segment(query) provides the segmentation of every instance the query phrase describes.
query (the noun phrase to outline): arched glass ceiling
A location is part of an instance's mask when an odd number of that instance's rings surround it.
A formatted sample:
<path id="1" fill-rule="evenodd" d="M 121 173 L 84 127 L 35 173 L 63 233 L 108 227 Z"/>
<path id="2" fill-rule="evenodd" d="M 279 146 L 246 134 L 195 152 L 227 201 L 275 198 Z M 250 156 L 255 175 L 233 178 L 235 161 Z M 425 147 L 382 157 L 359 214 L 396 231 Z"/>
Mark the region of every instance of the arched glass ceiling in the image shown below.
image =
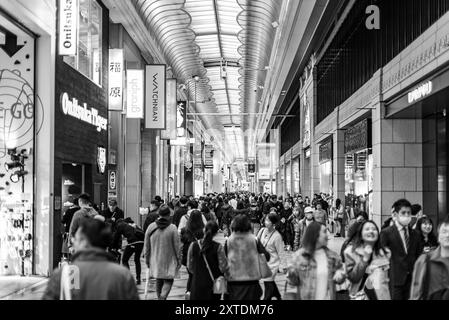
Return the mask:
<path id="1" fill-rule="evenodd" d="M 283 0 L 132 0 L 151 34 L 156 41 L 179 81 L 186 83 L 192 98 L 195 93 L 195 84 L 191 76 L 198 75 L 202 78 L 197 85 L 197 107 L 196 112 L 200 113 L 206 129 L 219 129 L 224 136 L 226 153 L 233 159 L 248 159 L 248 140 L 253 137 L 247 133 L 255 129 L 257 112 L 259 112 L 258 103 L 261 93 L 258 87 L 263 87 L 267 72 L 265 68 L 269 63 L 276 30 L 272 24 L 278 19 Z"/>

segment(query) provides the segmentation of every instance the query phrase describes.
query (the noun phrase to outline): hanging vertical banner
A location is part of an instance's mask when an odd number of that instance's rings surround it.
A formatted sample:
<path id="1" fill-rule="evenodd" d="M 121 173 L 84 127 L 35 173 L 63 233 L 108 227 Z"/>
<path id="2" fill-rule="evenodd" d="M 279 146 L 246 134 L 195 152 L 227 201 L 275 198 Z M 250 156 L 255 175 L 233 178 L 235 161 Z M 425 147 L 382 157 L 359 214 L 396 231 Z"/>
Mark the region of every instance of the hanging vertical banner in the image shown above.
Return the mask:
<path id="1" fill-rule="evenodd" d="M 151 129 L 166 130 L 166 65 L 148 65 L 146 68 L 146 115 L 145 119 L 146 129 Z"/>
<path id="2" fill-rule="evenodd" d="M 197 168 L 202 168 L 202 146 L 201 139 L 198 137 L 197 137 L 193 146 L 194 162 L 194 167 Z"/>
<path id="3" fill-rule="evenodd" d="M 60 0 L 59 3 L 59 55 L 72 56 L 77 55 L 78 41 L 78 20 L 78 0 Z"/>
<path id="4" fill-rule="evenodd" d="M 161 140 L 177 140 L 177 83 L 176 79 L 167 79 L 166 90 L 166 129 L 161 131 Z"/>
<path id="5" fill-rule="evenodd" d="M 127 70 L 127 109 L 126 113 L 128 119 L 144 119 L 144 94 L 143 90 L 144 84 L 144 70 Z"/>
<path id="6" fill-rule="evenodd" d="M 205 158 L 204 163 L 205 169 L 213 169 L 214 167 L 214 163 L 213 159 L 214 151 L 213 145 L 205 145 Z"/>
<path id="7" fill-rule="evenodd" d="M 123 67 L 124 63 L 123 50 L 121 49 L 109 49 L 109 81 L 108 79 L 109 86 L 109 110 L 116 111 L 123 111 Z"/>
<path id="8" fill-rule="evenodd" d="M 179 101 L 177 104 L 177 137 L 185 137 L 186 132 L 187 112 L 187 107 L 186 109 L 187 103 L 184 101 Z"/>

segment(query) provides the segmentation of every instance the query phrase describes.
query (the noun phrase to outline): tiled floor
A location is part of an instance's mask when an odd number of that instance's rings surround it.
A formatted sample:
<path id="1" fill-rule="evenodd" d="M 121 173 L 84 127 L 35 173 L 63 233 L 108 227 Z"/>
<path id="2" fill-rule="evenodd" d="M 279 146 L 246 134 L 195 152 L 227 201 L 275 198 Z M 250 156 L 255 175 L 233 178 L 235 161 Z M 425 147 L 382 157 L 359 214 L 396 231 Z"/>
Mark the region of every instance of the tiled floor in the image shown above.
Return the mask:
<path id="1" fill-rule="evenodd" d="M 0 278 L 0 300 L 40 300 L 45 290 L 46 283 L 47 279 L 39 278 L 3 277 L 5 278 Z M 169 296 L 169 300 L 184 300 L 188 276 L 186 269 L 183 267 L 180 272 L 181 278 L 175 280 L 173 287 Z M 339 252 L 343 242 L 343 238 L 332 238 L 329 244 L 329 249 Z M 142 284 L 138 286 L 138 288 L 141 299 L 145 299 L 146 270 L 143 267 L 142 278 Z M 286 279 L 286 275 L 282 274 L 278 274 L 276 278 L 276 282 L 281 293 L 284 291 Z M 147 297 L 148 300 L 153 300 L 157 298 L 154 290 L 150 290 Z M 291 256 L 291 252 L 286 252 L 285 256 L 280 259 L 286 264 Z M 225 239 L 221 233 L 215 240 L 221 243 L 224 243 Z M 130 260 L 130 265 L 132 273 L 135 274 L 134 261 Z M 142 259 L 142 266 L 145 265 Z"/>

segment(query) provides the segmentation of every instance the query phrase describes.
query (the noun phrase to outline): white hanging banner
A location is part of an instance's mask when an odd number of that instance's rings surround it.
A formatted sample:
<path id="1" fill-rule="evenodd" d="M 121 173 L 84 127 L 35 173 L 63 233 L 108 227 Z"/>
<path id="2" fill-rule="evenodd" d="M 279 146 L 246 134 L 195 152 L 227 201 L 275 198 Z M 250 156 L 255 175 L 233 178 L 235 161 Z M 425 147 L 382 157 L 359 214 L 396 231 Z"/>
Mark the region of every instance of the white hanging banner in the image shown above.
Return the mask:
<path id="1" fill-rule="evenodd" d="M 167 79 L 166 90 L 166 130 L 161 130 L 161 140 L 177 140 L 177 79 Z"/>
<path id="2" fill-rule="evenodd" d="M 144 117 L 144 70 L 127 70 L 127 109 L 126 114 L 128 119 L 143 119 Z"/>
<path id="3" fill-rule="evenodd" d="M 123 76 L 124 58 L 122 49 L 110 49 L 109 52 L 109 110 L 116 111 L 123 111 Z"/>
<path id="4" fill-rule="evenodd" d="M 69 56 L 73 56 L 77 54 L 78 42 L 78 0 L 59 0 L 59 55 Z"/>
<path id="5" fill-rule="evenodd" d="M 151 129 L 166 130 L 166 65 L 148 65 L 146 68 L 146 108 L 145 106 L 146 115 L 145 119 L 146 129 Z"/>

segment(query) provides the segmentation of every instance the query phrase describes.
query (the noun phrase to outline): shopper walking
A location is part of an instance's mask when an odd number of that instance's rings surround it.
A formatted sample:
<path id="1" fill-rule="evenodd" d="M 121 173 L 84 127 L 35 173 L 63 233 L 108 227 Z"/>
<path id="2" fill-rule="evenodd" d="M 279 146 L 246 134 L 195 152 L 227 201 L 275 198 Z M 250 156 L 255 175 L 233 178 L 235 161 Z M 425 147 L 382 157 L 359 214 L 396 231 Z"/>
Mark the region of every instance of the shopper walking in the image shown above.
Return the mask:
<path id="1" fill-rule="evenodd" d="M 285 250 L 289 251 L 293 248 L 288 244 L 290 244 L 290 240 L 289 236 L 291 231 L 290 226 L 288 222 L 289 217 L 292 215 L 293 212 L 291 203 L 288 199 L 284 204 L 282 210 L 279 215 L 279 231 L 282 236 L 283 242 L 284 242 L 286 247 Z"/>
<path id="2" fill-rule="evenodd" d="M 124 250 L 122 258 L 122 262 L 124 266 L 128 269 L 130 269 L 129 262 L 130 258 L 134 255 L 135 266 L 136 272 L 136 284 L 139 285 L 141 284 L 141 255 L 143 250 L 144 244 L 144 239 L 145 235 L 142 229 L 141 229 L 129 218 L 125 219 L 119 219 L 116 224 L 116 228 L 112 244 L 112 248 L 121 249 L 122 245 L 122 236 L 127 240 L 127 244 Z"/>
<path id="3" fill-rule="evenodd" d="M 115 199 L 111 199 L 108 203 L 108 208 L 102 212 L 102 216 L 106 219 L 106 222 L 110 222 L 110 223 L 114 224 L 120 219 L 124 219 L 124 212 L 118 207 L 118 203 Z"/>
<path id="4" fill-rule="evenodd" d="M 187 268 L 187 261 L 188 251 L 191 244 L 203 238 L 204 234 L 204 229 L 205 225 L 203 221 L 201 212 L 197 210 L 193 210 L 189 215 L 189 219 L 186 225 L 186 227 L 181 230 L 181 243 L 182 247 L 181 264 Z M 191 286 L 192 275 L 189 271 L 189 276 L 187 284 L 186 293 L 190 292 Z"/>
<path id="5" fill-rule="evenodd" d="M 145 220 L 143 228 L 144 232 L 146 232 L 149 226 L 157 220 L 159 216 L 159 207 L 160 209 L 159 201 L 157 200 L 152 200 L 150 203 L 149 213 L 148 214 Z"/>
<path id="6" fill-rule="evenodd" d="M 174 212 L 173 219 L 172 223 L 177 227 L 179 227 L 180 221 L 183 216 L 187 214 L 188 209 L 187 206 L 188 200 L 186 197 L 182 197 L 179 202 L 179 207 L 175 208 Z"/>
<path id="7" fill-rule="evenodd" d="M 82 194 L 78 199 L 80 210 L 77 211 L 74 215 L 71 222 L 69 230 L 69 234 L 71 239 L 74 237 L 77 230 L 81 222 L 84 218 L 94 218 L 99 215 L 97 211 L 92 208 L 91 205 L 90 195 L 86 194 Z"/>
<path id="8" fill-rule="evenodd" d="M 234 217 L 234 209 L 230 205 L 227 199 L 224 199 L 224 203 L 221 209 L 222 215 L 222 229 L 226 238 L 230 235 L 230 228 L 232 221 Z"/>
<path id="9" fill-rule="evenodd" d="M 230 300 L 238 300 L 249 301 L 260 300 L 263 292 L 259 282 L 262 278 L 261 272 L 259 268 L 259 254 L 264 254 L 268 262 L 271 256 L 253 234 L 251 229 L 251 225 L 248 217 L 244 215 L 237 215 L 232 222 L 232 233 L 225 245 L 225 252 L 227 256 L 229 265 L 229 273 L 228 291 Z"/>
<path id="10" fill-rule="evenodd" d="M 335 203 L 335 207 L 332 208 L 332 209 L 334 220 L 336 224 L 336 232 L 335 237 L 341 237 L 343 233 L 344 228 L 343 223 L 345 211 L 345 209 L 340 199 L 337 199 Z"/>
<path id="11" fill-rule="evenodd" d="M 434 232 L 434 225 L 432 219 L 428 217 L 423 217 L 417 221 L 415 229 L 420 236 L 421 244 L 423 249 L 423 253 L 427 253 L 432 251 L 438 247 L 438 240 Z"/>
<path id="12" fill-rule="evenodd" d="M 175 278 L 178 276 L 181 265 L 180 250 L 180 239 L 175 225 L 171 224 L 170 217 L 170 209 L 166 206 L 162 206 L 159 211 L 159 218 L 149 226 L 145 234 L 145 242 L 144 247 L 145 257 L 145 261 L 149 269 L 149 277 L 156 280 L 156 292 L 159 300 L 166 300 L 171 290 Z"/>
<path id="13" fill-rule="evenodd" d="M 410 300 L 449 300 L 449 218 L 446 218 L 439 227 L 438 233 L 439 247 L 435 250 L 429 253 L 420 256 L 415 265 L 414 269 Z"/>
<path id="14" fill-rule="evenodd" d="M 249 211 L 249 216 L 252 228 L 255 235 L 257 235 L 259 232 L 261 228 L 260 222 L 261 216 L 261 212 L 259 209 L 259 207 L 257 202 L 254 198 L 251 202 L 251 205 Z"/>
<path id="15" fill-rule="evenodd" d="M 139 300 L 136 285 L 129 270 L 115 263 L 114 258 L 107 253 L 106 249 L 110 244 L 112 237 L 110 229 L 104 222 L 94 219 L 81 219 L 74 238 L 74 248 L 75 252 L 71 266 L 66 266 L 55 271 L 50 278 L 45 292 L 42 299 L 45 300 Z M 69 274 L 72 269 L 74 272 L 74 278 L 70 278 Z"/>
<path id="16" fill-rule="evenodd" d="M 384 229 L 381 233 L 381 245 L 390 249 L 392 255 L 391 260 L 391 266 L 389 275 L 390 279 L 390 290 L 393 300 L 407 300 L 410 296 L 410 290 L 413 268 L 416 261 L 423 251 L 421 241 L 417 232 L 410 227 L 411 219 L 411 205 L 409 201 L 403 199 L 398 201 L 394 205 L 394 212 L 395 220 L 394 225 Z"/>
<path id="17" fill-rule="evenodd" d="M 324 225 L 327 226 L 328 216 L 327 212 L 324 210 L 323 209 L 321 200 L 317 200 L 315 209 L 314 216 L 315 221 Z"/>
<path id="18" fill-rule="evenodd" d="M 199 203 L 194 200 L 187 202 L 187 206 L 188 210 L 186 215 L 182 216 L 178 227 L 178 232 L 180 236 L 182 230 L 186 227 L 187 223 L 188 222 L 190 218 L 190 214 L 194 211 L 197 211 L 199 208 Z M 207 223 L 207 221 L 203 214 L 202 216 L 203 224 L 206 225 Z"/>
<path id="19" fill-rule="evenodd" d="M 223 296 L 219 294 L 214 294 L 214 285 L 218 278 L 224 284 L 226 283 L 225 278 L 229 277 L 229 266 L 223 246 L 213 240 L 219 231 L 218 224 L 214 221 L 209 221 L 205 228 L 204 238 L 192 243 L 188 251 L 187 266 L 188 271 L 192 276 L 190 290 L 190 300 L 220 300 Z"/>
<path id="20" fill-rule="evenodd" d="M 263 300 L 272 300 L 272 298 L 276 298 L 277 300 L 281 300 L 281 295 L 275 281 L 277 273 L 280 271 L 281 257 L 284 253 L 284 243 L 282 239 L 282 235 L 276 230 L 280 218 L 277 214 L 271 213 L 265 218 L 265 228 L 261 229 L 258 234 L 257 237 L 259 241 L 265 249 L 270 255 L 268 265 L 271 270 L 272 274 L 271 278 L 263 279 L 265 291 Z"/>
<path id="21" fill-rule="evenodd" d="M 317 222 L 312 222 L 307 228 L 303 240 L 303 247 L 294 254 L 288 268 L 288 281 L 290 285 L 297 287 L 297 300 L 336 300 L 336 284 L 342 284 L 346 278 L 341 260 L 338 254 L 328 249 L 328 232 L 326 226 Z"/>
<path id="22" fill-rule="evenodd" d="M 372 221 L 365 221 L 360 227 L 352 243 L 344 250 L 346 271 L 348 279 L 352 283 L 349 291 L 351 299 L 356 300 L 391 300 L 389 285 L 388 271 L 390 267 L 390 263 L 391 253 L 389 249 L 381 247 L 379 227 Z"/>

